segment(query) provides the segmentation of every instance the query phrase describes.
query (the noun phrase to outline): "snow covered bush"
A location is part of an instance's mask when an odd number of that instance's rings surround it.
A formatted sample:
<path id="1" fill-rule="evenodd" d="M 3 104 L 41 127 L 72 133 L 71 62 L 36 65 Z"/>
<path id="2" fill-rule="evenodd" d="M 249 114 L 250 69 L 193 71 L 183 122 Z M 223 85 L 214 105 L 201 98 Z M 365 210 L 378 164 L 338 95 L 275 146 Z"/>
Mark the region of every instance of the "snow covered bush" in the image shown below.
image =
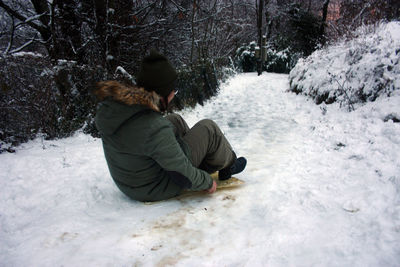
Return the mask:
<path id="1" fill-rule="evenodd" d="M 67 137 L 79 130 L 92 135 L 98 137 L 98 132 L 94 124 L 94 118 L 97 104 L 91 92 L 96 82 L 108 79 L 114 79 L 124 83 L 130 84 L 134 82 L 134 77 L 127 72 L 121 67 L 117 68 L 117 72 L 111 77 L 107 77 L 107 72 L 100 66 L 91 66 L 82 64 L 69 60 L 60 60 L 53 62 L 40 54 L 26 53 L 0 57 L 0 152 L 11 151 L 13 147 L 39 136 L 45 139 L 51 139 Z M 171 109 L 181 109 L 187 106 L 194 106 L 198 103 L 202 104 L 207 99 L 215 95 L 218 91 L 219 81 L 227 75 L 222 66 L 227 65 L 224 61 L 202 61 L 201 63 L 179 69 L 176 87 L 179 91 L 175 100 L 175 106 L 171 104 Z"/>
<path id="2" fill-rule="evenodd" d="M 98 137 L 99 136 L 93 120 L 96 109 L 96 101 L 91 92 L 97 82 L 106 79 L 106 73 L 104 69 L 100 67 L 94 67 L 82 64 L 72 61 L 59 60 L 55 66 L 51 70 L 51 75 L 49 78 L 54 79 L 57 103 L 57 123 L 56 134 L 49 138 L 55 138 L 66 137 L 72 134 L 76 131 L 82 128 L 84 132 Z"/>
<path id="3" fill-rule="evenodd" d="M 300 53 L 296 53 L 294 52 L 289 48 L 287 48 L 281 51 L 276 51 L 275 49 L 269 48 L 267 50 L 267 60 L 264 64 L 263 69 L 269 72 L 282 73 L 289 73 L 291 69 L 295 66 L 300 57 Z"/>
<path id="4" fill-rule="evenodd" d="M 272 45 L 268 45 L 267 52 L 267 60 L 263 64 L 263 69 L 264 71 L 280 73 L 289 73 L 290 71 L 295 65 L 300 57 L 300 52 L 295 52 L 290 48 L 288 47 L 282 50 L 272 48 Z M 255 54 L 256 44 L 255 40 L 248 45 L 244 45 L 239 48 L 236 52 L 235 59 L 235 63 L 238 69 L 244 72 L 255 72 L 257 67 L 257 60 Z"/>
<path id="5" fill-rule="evenodd" d="M 25 53 L 9 57 L 0 57 L 0 84 L 1 88 L 0 95 L 0 153 L 5 150 L 9 150 L 10 145 L 15 145 L 35 137 L 39 132 L 43 132 L 47 124 L 53 125 L 55 119 L 55 98 L 52 89 L 53 85 L 49 78 L 42 74 L 48 63 L 45 58 L 40 55 L 31 53 Z"/>
<path id="6" fill-rule="evenodd" d="M 82 127 L 86 133 L 97 134 L 93 124 L 93 118 L 95 110 L 95 103 L 90 90 L 94 83 L 104 79 L 104 71 L 101 67 L 94 68 L 84 65 L 80 65 L 73 61 L 60 61 L 51 63 L 49 59 L 39 54 L 29 53 L 22 53 L 0 57 L 0 151 L 12 151 L 11 147 L 34 138 L 39 135 L 44 138 L 51 139 L 69 136 Z"/>
<path id="7" fill-rule="evenodd" d="M 290 90 L 294 92 L 303 94 L 312 97 L 317 104 L 325 103 L 329 104 L 337 102 L 351 110 L 358 104 L 370 101 L 374 101 L 381 96 L 391 96 L 396 94 L 400 94 L 400 22 L 391 22 L 389 23 L 380 23 L 376 25 L 360 27 L 356 32 L 355 38 L 351 40 L 344 40 L 335 44 L 314 52 L 307 59 L 300 59 L 295 68 L 291 71 L 289 76 L 290 82 Z"/>
<path id="8" fill-rule="evenodd" d="M 239 70 L 245 72 L 252 72 L 256 71 L 256 63 L 257 65 L 255 54 L 256 42 L 254 41 L 247 45 L 245 44 L 236 50 L 235 59 L 235 63 Z"/>

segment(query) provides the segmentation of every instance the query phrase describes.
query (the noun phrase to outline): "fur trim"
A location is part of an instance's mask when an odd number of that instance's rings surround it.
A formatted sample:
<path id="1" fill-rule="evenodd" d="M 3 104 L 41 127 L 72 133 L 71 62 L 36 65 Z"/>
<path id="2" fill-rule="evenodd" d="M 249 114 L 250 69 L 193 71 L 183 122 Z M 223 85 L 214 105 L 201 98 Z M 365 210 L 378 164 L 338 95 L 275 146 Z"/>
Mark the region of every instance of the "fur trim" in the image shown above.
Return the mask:
<path id="1" fill-rule="evenodd" d="M 104 81 L 97 83 L 97 90 L 94 91 L 94 93 L 100 101 L 102 101 L 107 98 L 111 98 L 116 101 L 128 105 L 135 105 L 135 104 L 148 106 L 151 109 L 155 111 L 160 112 L 160 102 L 161 98 L 158 94 L 153 91 L 149 92 L 140 87 L 132 86 L 126 86 L 116 81 Z"/>

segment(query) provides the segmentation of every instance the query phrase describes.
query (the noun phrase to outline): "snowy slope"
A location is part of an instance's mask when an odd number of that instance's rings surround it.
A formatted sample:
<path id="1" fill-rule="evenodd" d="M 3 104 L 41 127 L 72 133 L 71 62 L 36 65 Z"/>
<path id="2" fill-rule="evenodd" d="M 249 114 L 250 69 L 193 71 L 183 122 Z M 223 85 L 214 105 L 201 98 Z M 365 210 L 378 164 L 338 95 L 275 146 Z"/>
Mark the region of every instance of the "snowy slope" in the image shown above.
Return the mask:
<path id="1" fill-rule="evenodd" d="M 192 199 L 167 201 L 149 206 L 130 200 L 120 193 L 111 180 L 103 155 L 100 140 L 81 134 L 71 138 L 54 141 L 33 141 L 18 148 L 16 154 L 0 154 L 0 266 L 285 266 L 400 266 L 400 125 L 391 121 L 384 122 L 382 118 L 389 108 L 398 107 L 400 98 L 379 99 L 350 113 L 342 111 L 337 105 L 317 106 L 302 96 L 286 92 L 289 87 L 287 75 L 267 74 L 258 77 L 252 73 L 238 75 L 223 86 L 220 94 L 204 106 L 181 112 L 191 125 L 205 117 L 217 120 L 238 154 L 248 157 L 248 169 L 238 176 L 247 182 L 243 188 Z"/>
<path id="2" fill-rule="evenodd" d="M 328 104 L 334 102 L 338 102 L 351 109 L 356 108 L 362 103 L 368 101 L 372 101 L 381 96 L 385 97 L 395 95 L 400 95 L 400 22 L 392 22 L 388 23 L 382 23 L 376 26 L 364 26 L 359 28 L 355 34 L 357 37 L 351 40 L 344 40 L 320 50 L 315 51 L 312 55 L 305 59 L 301 59 L 290 73 L 291 89 L 293 91 L 307 95 L 315 99 L 318 104 L 324 102 Z"/>

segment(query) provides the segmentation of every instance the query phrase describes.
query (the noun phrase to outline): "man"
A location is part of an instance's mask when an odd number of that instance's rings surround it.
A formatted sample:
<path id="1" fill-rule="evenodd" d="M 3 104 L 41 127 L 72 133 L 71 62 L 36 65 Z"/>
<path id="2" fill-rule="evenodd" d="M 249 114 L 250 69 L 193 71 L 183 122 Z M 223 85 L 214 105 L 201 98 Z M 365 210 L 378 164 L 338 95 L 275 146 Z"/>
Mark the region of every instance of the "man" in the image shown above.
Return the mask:
<path id="1" fill-rule="evenodd" d="M 186 190 L 215 192 L 217 186 L 209 174 L 219 170 L 219 179 L 229 179 L 231 175 L 243 171 L 247 161 L 243 158 L 237 158 L 230 145 L 217 125 L 212 120 L 202 120 L 190 129 L 180 115 L 173 114 L 163 117 L 163 113 L 175 95 L 174 83 L 178 75 L 165 56 L 153 51 L 144 58 L 137 80 L 137 86 L 126 86 L 114 81 L 99 82 L 95 93 L 101 102 L 95 118 L 96 125 L 101 135 L 105 157 L 112 177 L 119 189 L 128 196 L 139 201 L 156 201 L 170 198 L 178 195 Z"/>

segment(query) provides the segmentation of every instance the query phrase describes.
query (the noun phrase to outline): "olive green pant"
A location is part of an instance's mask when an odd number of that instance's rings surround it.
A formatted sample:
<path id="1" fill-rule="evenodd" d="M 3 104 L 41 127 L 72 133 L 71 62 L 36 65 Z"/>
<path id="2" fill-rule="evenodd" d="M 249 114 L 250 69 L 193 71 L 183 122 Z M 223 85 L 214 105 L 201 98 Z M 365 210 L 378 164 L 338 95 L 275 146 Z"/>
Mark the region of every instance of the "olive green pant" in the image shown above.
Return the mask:
<path id="1" fill-rule="evenodd" d="M 176 114 L 170 114 L 165 117 L 174 125 L 174 132 L 176 137 L 181 139 L 191 150 L 191 155 L 187 155 L 194 166 L 210 173 L 220 170 L 233 164 L 236 159 L 236 155 L 233 151 L 231 146 L 216 123 L 214 121 L 207 119 L 202 120 L 197 123 L 190 129 L 187 124 L 181 116 Z"/>

